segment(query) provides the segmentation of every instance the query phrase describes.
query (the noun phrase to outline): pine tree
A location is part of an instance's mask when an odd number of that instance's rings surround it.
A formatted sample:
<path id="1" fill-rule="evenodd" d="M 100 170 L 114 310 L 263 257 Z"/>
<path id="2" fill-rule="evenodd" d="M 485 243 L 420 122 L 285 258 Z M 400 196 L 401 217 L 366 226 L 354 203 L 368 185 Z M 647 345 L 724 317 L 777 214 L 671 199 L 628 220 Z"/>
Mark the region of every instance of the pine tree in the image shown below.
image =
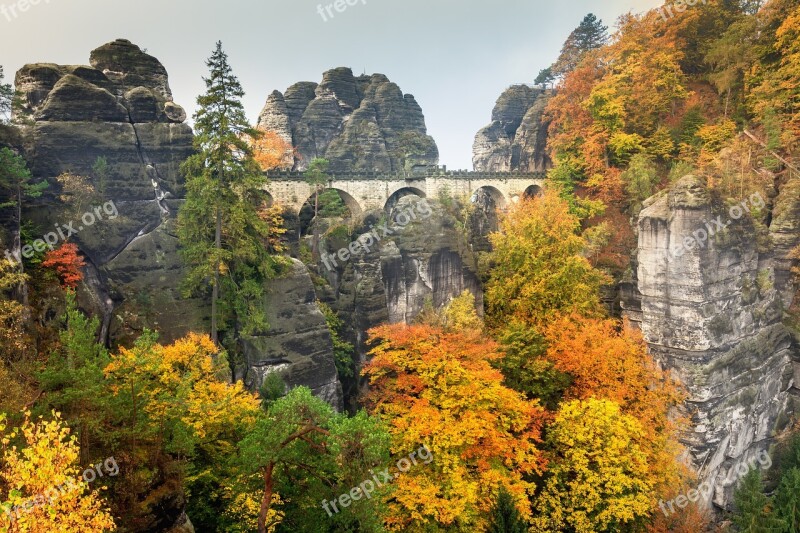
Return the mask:
<path id="1" fill-rule="evenodd" d="M 12 253 L 18 261 L 18 268 L 20 272 L 24 272 L 21 253 L 22 213 L 28 199 L 37 198 L 41 196 L 43 190 L 48 187 L 48 183 L 44 181 L 35 184 L 31 183 L 32 177 L 23 158 L 8 148 L 0 148 L 0 197 L 7 197 L 8 201 L 0 202 L 0 211 L 7 209 L 13 209 L 12 219 L 14 223 L 14 240 Z M 20 288 L 23 304 L 27 305 L 27 286 L 23 284 Z"/>
<path id="2" fill-rule="evenodd" d="M 4 73 L 2 65 L 0 65 L 0 124 L 9 122 L 12 105 L 14 95 L 14 91 L 11 85 L 3 83 Z"/>
<path id="3" fill-rule="evenodd" d="M 734 501 L 736 509 L 732 519 L 738 531 L 742 533 L 779 533 L 785 531 L 785 524 L 776 514 L 772 508 L 772 501 L 765 495 L 760 470 L 751 470 L 743 479 L 734 496 Z"/>
<path id="4" fill-rule="evenodd" d="M 794 467 L 783 473 L 774 497 L 776 514 L 783 520 L 786 527 L 785 531 L 788 533 L 796 533 L 800 532 L 800 469 Z"/>
<path id="5" fill-rule="evenodd" d="M 497 499 L 493 508 L 487 533 L 526 533 L 529 528 L 514 504 L 514 501 L 511 495 L 505 487 L 501 487 Z"/>
<path id="6" fill-rule="evenodd" d="M 265 281 L 275 275 L 279 262 L 268 253 L 269 225 L 258 215 L 266 178 L 253 156 L 251 139 L 259 137 L 260 133 L 249 125 L 241 102 L 244 92 L 230 65 L 220 42 L 207 63 L 211 75 L 205 79 L 206 93 L 197 98 L 199 108 L 195 115 L 195 154 L 184 163 L 183 170 L 186 177 L 186 201 L 179 214 L 179 235 L 182 245 L 182 255 L 189 269 L 184 289 L 187 294 L 201 293 L 205 289 L 211 288 L 211 336 L 214 343 L 219 343 L 219 329 L 226 329 L 226 324 L 240 324 L 246 332 L 267 327 L 265 316 L 259 306 Z"/>
<path id="7" fill-rule="evenodd" d="M 576 68 L 587 52 L 599 48 L 608 41 L 607 27 L 592 13 L 586 15 L 579 25 L 569 36 L 564 44 L 557 60 L 550 68 L 553 76 L 560 77 Z"/>

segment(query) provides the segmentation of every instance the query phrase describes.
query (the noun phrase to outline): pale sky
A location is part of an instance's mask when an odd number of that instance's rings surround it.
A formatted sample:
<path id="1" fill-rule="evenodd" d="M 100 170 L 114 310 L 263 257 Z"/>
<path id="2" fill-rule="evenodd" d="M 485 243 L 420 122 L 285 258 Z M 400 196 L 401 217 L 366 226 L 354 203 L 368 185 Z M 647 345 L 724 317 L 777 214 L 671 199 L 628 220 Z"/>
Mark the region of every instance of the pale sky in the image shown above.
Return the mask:
<path id="1" fill-rule="evenodd" d="M 149 0 L 0 0 L 0 65 L 4 65 L 7 82 L 24 63 L 88 64 L 90 50 L 117 38 L 129 39 L 159 59 L 167 67 L 175 100 L 192 114 L 196 97 L 204 88 L 201 78 L 207 71 L 204 62 L 220 39 L 247 94 L 243 102 L 252 121 L 256 119 L 270 91 L 281 90 L 298 81 L 320 81 L 324 71 L 339 66 L 350 66 L 356 74 L 383 73 L 417 99 L 425 114 L 428 130 L 439 146 L 442 163 L 453 169 L 471 169 L 471 149 L 475 132 L 488 123 L 495 100 L 508 85 L 532 82 L 539 70 L 553 62 L 567 36 L 587 13 L 593 12 L 613 30 L 617 17 L 629 11 L 641 12 L 661 4 L 662 0 L 607 0 L 599 3 L 588 0 L 361 0 L 325 21 L 316 9 L 334 0 L 234 0 L 229 2 Z"/>

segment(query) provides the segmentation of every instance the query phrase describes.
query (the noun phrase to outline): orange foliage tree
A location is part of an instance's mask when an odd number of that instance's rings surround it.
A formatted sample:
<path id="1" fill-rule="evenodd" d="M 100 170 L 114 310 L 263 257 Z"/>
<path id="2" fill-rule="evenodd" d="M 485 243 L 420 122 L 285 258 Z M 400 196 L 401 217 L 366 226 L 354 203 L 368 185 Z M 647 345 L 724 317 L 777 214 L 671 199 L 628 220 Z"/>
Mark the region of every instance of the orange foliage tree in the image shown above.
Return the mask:
<path id="1" fill-rule="evenodd" d="M 389 528 L 399 530 L 440 526 L 482 530 L 497 492 L 502 484 L 512 494 L 522 515 L 530 518 L 529 498 L 536 487 L 522 476 L 541 472 L 542 463 L 538 447 L 544 412 L 537 402 L 526 401 L 520 394 L 502 385 L 502 374 L 490 367 L 489 362 L 501 356 L 495 343 L 482 337 L 479 331 L 449 332 L 426 325 L 387 325 L 370 330 L 373 360 L 363 370 L 371 386 L 364 399 L 369 411 L 387 420 L 392 440 L 392 452 L 402 455 L 424 443 L 435 457 L 431 464 L 418 466 L 397 479 L 390 503 Z"/>
<path id="2" fill-rule="evenodd" d="M 83 274 L 81 270 L 85 265 L 85 261 L 80 257 L 77 245 L 73 243 L 64 243 L 59 248 L 49 251 L 45 256 L 42 266 L 46 268 L 51 268 L 55 270 L 59 277 L 63 286 L 74 289 L 83 278 Z"/>
<path id="3" fill-rule="evenodd" d="M 290 143 L 285 140 L 275 131 L 258 128 L 261 135 L 251 141 L 254 158 L 261 168 L 265 171 L 276 169 L 290 169 L 293 165 L 295 151 Z"/>
<path id="4" fill-rule="evenodd" d="M 683 472 L 676 459 L 680 450 L 675 436 L 681 421 L 670 418 L 670 410 L 683 400 L 682 391 L 667 372 L 660 369 L 649 355 L 640 333 L 627 327 L 621 327 L 617 321 L 588 318 L 572 315 L 555 320 L 544 330 L 548 345 L 547 357 L 559 371 L 569 374 L 574 379 L 564 395 L 566 400 L 583 400 L 591 398 L 611 400 L 620 405 L 622 412 L 638 419 L 644 429 L 645 448 L 650 466 L 651 483 L 661 492 L 666 491 L 680 482 Z"/>

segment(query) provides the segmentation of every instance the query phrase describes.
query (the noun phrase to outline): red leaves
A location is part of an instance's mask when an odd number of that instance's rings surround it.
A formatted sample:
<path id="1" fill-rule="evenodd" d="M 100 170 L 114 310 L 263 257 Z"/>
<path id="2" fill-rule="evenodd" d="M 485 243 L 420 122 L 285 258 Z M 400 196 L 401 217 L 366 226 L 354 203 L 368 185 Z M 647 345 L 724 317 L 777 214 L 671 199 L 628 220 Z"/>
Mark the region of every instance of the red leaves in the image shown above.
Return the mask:
<path id="1" fill-rule="evenodd" d="M 48 252 L 45 256 L 42 266 L 46 268 L 54 269 L 60 279 L 62 285 L 67 288 L 76 288 L 78 283 L 84 278 L 81 269 L 85 266 L 85 262 L 79 254 L 77 245 L 70 243 L 65 243 L 57 249 Z"/>

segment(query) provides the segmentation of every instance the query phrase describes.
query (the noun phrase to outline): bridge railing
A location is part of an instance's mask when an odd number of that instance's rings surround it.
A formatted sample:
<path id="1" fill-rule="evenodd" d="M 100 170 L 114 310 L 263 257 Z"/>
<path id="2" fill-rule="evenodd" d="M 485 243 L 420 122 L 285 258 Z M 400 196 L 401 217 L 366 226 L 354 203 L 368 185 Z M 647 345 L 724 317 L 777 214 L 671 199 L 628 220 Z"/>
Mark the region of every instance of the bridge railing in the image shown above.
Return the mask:
<path id="1" fill-rule="evenodd" d="M 485 179 L 506 179 L 517 178 L 542 179 L 546 178 L 546 172 L 518 172 L 514 171 L 500 172 L 490 172 L 459 170 L 448 170 L 444 167 L 431 167 L 421 171 L 404 171 L 390 172 L 368 171 L 328 172 L 333 181 L 398 180 L 405 180 L 410 181 L 441 177 L 470 180 Z M 304 180 L 304 173 L 299 171 L 273 170 L 266 173 L 267 177 L 274 180 L 287 181 Z"/>

